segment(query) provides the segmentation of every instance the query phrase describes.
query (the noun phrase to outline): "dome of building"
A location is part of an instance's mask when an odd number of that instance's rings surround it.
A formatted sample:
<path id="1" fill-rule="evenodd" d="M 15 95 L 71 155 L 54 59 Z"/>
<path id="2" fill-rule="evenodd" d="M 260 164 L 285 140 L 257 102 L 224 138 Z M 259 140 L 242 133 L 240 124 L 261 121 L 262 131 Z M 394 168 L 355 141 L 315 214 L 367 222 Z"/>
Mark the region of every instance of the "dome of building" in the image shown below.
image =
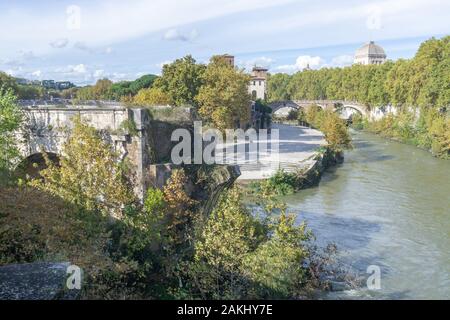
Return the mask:
<path id="1" fill-rule="evenodd" d="M 383 48 L 375 43 L 376 42 L 371 41 L 360 48 L 356 51 L 355 56 L 355 63 L 364 64 L 380 64 L 386 61 L 387 56 Z"/>

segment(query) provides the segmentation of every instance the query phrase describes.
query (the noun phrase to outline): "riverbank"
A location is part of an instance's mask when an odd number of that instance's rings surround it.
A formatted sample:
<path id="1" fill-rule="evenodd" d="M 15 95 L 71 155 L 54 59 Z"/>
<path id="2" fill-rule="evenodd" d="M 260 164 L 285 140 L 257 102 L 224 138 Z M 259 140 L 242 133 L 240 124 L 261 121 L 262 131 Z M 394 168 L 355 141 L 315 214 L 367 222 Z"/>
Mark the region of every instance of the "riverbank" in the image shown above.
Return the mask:
<path id="1" fill-rule="evenodd" d="M 396 114 L 389 114 L 378 120 L 374 121 L 368 121 L 359 117 L 354 117 L 352 125 L 354 129 L 378 135 L 384 138 L 403 143 L 428 151 L 435 157 L 443 159 L 450 159 L 450 118 L 448 114 L 442 113 L 435 110 L 429 110 L 421 109 L 418 116 L 411 112 L 400 112 Z"/>
<path id="2" fill-rule="evenodd" d="M 314 158 L 320 153 L 319 151 L 327 145 L 322 132 L 307 127 L 282 124 L 273 124 L 272 131 L 278 130 L 279 134 L 277 140 L 272 136 L 271 142 L 266 151 L 259 153 L 259 161 L 256 163 L 247 163 L 240 165 L 241 175 L 238 179 L 238 183 L 245 184 L 249 181 L 266 179 L 272 176 L 280 169 L 286 172 L 293 172 L 311 167 L 315 162 Z"/>
<path id="3" fill-rule="evenodd" d="M 242 175 L 238 178 L 237 183 L 247 189 L 259 189 L 263 184 L 268 182 L 274 184 L 283 183 L 288 184 L 288 192 L 296 192 L 309 187 L 317 185 L 326 169 L 344 161 L 343 154 L 334 152 L 328 147 L 323 134 L 318 130 L 302 126 L 277 123 L 272 128 L 279 130 L 279 140 L 274 142 L 279 143 L 277 156 L 272 155 L 263 159 L 262 163 L 247 165 L 240 165 Z M 279 193 L 283 196 L 286 190 Z"/>

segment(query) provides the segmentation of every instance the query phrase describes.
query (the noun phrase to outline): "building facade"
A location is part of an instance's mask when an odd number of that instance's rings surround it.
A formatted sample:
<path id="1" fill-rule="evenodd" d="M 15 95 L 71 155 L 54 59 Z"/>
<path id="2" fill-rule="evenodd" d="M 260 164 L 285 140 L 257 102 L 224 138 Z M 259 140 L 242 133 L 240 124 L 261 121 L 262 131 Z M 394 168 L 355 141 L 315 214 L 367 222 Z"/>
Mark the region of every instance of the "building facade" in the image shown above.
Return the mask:
<path id="1" fill-rule="evenodd" d="M 371 41 L 360 48 L 356 51 L 354 60 L 354 64 L 371 65 L 375 64 L 377 65 L 382 64 L 387 61 L 387 56 L 383 48 Z"/>
<path id="2" fill-rule="evenodd" d="M 249 87 L 249 92 L 252 96 L 252 100 L 255 101 L 259 99 L 264 100 L 266 99 L 267 93 L 267 78 L 268 68 L 258 67 L 255 66 L 252 71 L 251 76 L 251 81 Z"/>

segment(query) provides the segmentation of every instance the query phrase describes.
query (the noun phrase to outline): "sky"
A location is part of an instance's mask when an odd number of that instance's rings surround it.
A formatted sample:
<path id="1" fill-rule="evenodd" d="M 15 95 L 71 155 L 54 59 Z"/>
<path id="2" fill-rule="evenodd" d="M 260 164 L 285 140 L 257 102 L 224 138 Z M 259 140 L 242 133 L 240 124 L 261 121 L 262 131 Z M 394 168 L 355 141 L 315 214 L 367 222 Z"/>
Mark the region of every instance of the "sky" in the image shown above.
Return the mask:
<path id="1" fill-rule="evenodd" d="M 309 66 L 313 69 L 351 65 L 355 51 L 366 42 L 374 41 L 385 49 L 389 59 L 409 58 L 413 57 L 421 42 L 430 38 L 448 35 L 450 30 L 450 0 L 221 0 L 107 0 L 54 1 L 44 0 L 0 0 L 0 70 L 14 76 L 35 80 L 53 79 L 58 81 L 69 80 L 79 85 L 92 84 L 98 79 L 106 77 L 114 81 L 131 80 L 148 73 L 161 74 L 161 66 L 190 53 L 197 61 L 206 63 L 213 54 L 235 54 L 237 66 L 249 70 L 255 65 L 268 67 L 272 73 L 282 72 L 292 73 Z"/>

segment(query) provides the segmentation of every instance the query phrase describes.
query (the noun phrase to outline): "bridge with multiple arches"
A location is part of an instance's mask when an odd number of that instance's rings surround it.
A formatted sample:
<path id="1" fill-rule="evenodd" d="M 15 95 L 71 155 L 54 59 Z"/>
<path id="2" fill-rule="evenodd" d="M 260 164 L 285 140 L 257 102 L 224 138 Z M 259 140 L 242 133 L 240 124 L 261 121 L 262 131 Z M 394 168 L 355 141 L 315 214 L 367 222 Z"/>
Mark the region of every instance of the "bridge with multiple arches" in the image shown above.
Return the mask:
<path id="1" fill-rule="evenodd" d="M 272 114 L 276 117 L 283 117 L 288 116 L 289 112 L 309 108 L 312 106 L 318 106 L 324 110 L 328 110 L 339 113 L 340 117 L 344 119 L 349 119 L 355 114 L 359 114 L 364 117 L 369 117 L 369 111 L 366 105 L 356 102 L 352 101 L 338 100 L 289 100 L 285 101 L 274 102 L 268 105 L 272 110 Z"/>

